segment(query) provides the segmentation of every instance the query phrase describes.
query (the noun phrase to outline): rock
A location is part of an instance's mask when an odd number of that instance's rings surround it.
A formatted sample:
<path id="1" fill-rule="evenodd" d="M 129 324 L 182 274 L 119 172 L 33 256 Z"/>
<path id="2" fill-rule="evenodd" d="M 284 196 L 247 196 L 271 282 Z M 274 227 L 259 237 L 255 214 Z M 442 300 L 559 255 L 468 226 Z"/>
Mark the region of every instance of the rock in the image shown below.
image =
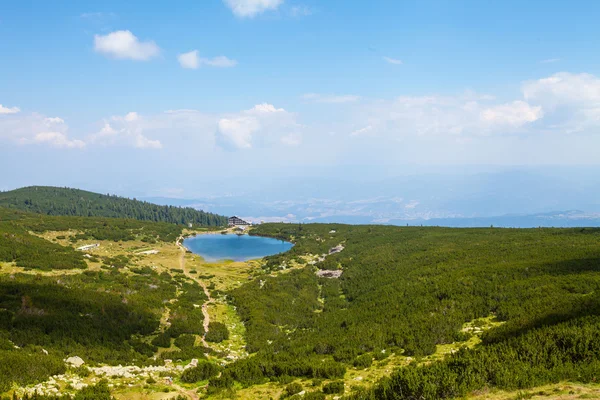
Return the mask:
<path id="1" fill-rule="evenodd" d="M 75 367 L 79 367 L 85 364 L 84 360 L 77 356 L 73 356 L 66 359 L 64 361 L 68 364 Z"/>
<path id="2" fill-rule="evenodd" d="M 43 349 L 42 348 L 42 353 L 46 355 L 48 355 L 49 354 L 47 350 Z"/>
<path id="3" fill-rule="evenodd" d="M 79 382 L 75 383 L 74 382 L 71 386 L 76 390 L 80 390 L 88 386 L 87 384 Z"/>

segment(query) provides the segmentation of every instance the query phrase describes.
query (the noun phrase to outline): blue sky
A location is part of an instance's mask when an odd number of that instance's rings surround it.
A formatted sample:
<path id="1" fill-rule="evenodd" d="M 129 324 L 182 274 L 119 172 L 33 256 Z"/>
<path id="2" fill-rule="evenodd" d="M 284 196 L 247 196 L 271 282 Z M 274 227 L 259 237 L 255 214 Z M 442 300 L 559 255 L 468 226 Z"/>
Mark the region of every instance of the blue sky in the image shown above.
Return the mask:
<path id="1" fill-rule="evenodd" d="M 155 193 L 175 188 L 177 193 L 198 194 L 197 184 L 238 175 L 283 176 L 308 171 L 368 167 L 391 174 L 450 165 L 497 166 L 592 165 L 600 164 L 600 102 L 599 1 L 414 1 L 206 0 L 170 2 L 112 1 L 4 2 L 0 7 L 0 167 L 3 172 L 0 190 L 28 184 L 90 185 L 97 189 L 128 188 Z"/>

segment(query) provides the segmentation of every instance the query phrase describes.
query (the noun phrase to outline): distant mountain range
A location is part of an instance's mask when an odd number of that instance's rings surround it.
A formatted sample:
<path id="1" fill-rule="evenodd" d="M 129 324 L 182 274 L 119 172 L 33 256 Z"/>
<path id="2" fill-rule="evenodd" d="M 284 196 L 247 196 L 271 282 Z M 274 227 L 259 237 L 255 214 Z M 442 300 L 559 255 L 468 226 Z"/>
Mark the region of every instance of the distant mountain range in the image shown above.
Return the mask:
<path id="1" fill-rule="evenodd" d="M 522 170 L 469 174 L 458 173 L 413 175 L 376 180 L 352 180 L 345 177 L 335 178 L 298 178 L 274 181 L 256 188 L 243 181 L 235 185 L 236 190 L 228 194 L 194 199 L 173 199 L 162 197 L 145 198 L 155 203 L 187 206 L 227 215 L 237 215 L 255 221 L 367 223 L 409 225 L 419 224 L 458 227 L 488 226 L 525 227 L 550 226 L 600 226 L 600 182 L 595 171 L 533 170 Z"/>
<path id="2" fill-rule="evenodd" d="M 124 218 L 146 221 L 163 222 L 181 224 L 191 224 L 206 226 L 222 226 L 227 224 L 227 218 L 220 215 L 205 212 L 189 207 L 180 207 L 165 205 L 158 205 L 143 201 L 111 195 L 100 194 L 77 189 L 42 186 L 33 186 L 0 193 L 0 207 L 10 208 L 49 215 Z"/>

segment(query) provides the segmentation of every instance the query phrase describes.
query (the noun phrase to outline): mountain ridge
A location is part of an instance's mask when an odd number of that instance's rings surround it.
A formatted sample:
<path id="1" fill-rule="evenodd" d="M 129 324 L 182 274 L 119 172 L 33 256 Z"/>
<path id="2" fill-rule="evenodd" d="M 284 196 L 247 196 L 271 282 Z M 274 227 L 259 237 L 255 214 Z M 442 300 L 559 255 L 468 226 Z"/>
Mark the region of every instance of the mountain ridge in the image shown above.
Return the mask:
<path id="1" fill-rule="evenodd" d="M 114 195 L 97 193 L 74 188 L 46 186 L 30 186 L 0 193 L 0 207 L 23 210 L 40 214 L 70 216 L 92 216 L 116 218 L 128 218 L 143 221 L 165 222 L 179 224 L 193 224 L 205 226 L 217 226 L 226 225 L 226 216 L 206 212 L 189 207 L 163 206 L 144 201 Z"/>

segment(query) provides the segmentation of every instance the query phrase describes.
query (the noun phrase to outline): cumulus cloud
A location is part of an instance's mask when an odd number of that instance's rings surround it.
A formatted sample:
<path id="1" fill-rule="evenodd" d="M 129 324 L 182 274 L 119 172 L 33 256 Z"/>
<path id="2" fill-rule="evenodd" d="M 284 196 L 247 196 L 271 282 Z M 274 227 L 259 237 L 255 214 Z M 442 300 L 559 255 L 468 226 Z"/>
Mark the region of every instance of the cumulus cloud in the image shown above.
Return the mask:
<path id="1" fill-rule="evenodd" d="M 598 106 L 600 103 L 600 79 L 593 75 L 584 73 L 580 74 L 575 74 L 564 72 L 560 72 L 549 77 L 527 82 L 523 85 L 523 93 L 526 100 L 538 102 L 547 106 L 555 107 L 570 104 Z"/>
<path id="2" fill-rule="evenodd" d="M 529 102 L 539 104 L 545 111 L 550 125 L 553 130 L 559 130 L 571 133 L 584 131 L 592 127 L 596 128 L 600 127 L 600 78 L 590 74 L 576 74 L 561 72 L 546 78 L 526 82 L 523 86 L 524 98 Z"/>
<path id="3" fill-rule="evenodd" d="M 518 100 L 510 103 L 498 105 L 485 109 L 480 113 L 481 119 L 487 123 L 503 125 L 507 125 L 515 127 L 519 127 L 538 120 L 543 117 L 542 106 L 533 106 L 523 101 Z"/>
<path id="4" fill-rule="evenodd" d="M 83 140 L 70 138 L 68 134 L 69 127 L 63 119 L 58 117 L 49 117 L 36 113 L 20 113 L 14 112 L 10 114 L 6 113 L 0 120 L 0 141 L 6 141 L 22 145 L 46 145 L 57 148 L 83 148 L 86 144 Z"/>
<path id="5" fill-rule="evenodd" d="M 146 61 L 160 54 L 160 48 L 152 41 L 148 41 L 142 42 L 131 32 L 127 30 L 122 30 L 109 33 L 106 35 L 94 35 L 94 41 L 95 51 L 113 58 L 120 59 L 127 59 L 139 61 Z"/>
<path id="6" fill-rule="evenodd" d="M 191 69 L 197 69 L 200 65 L 198 50 L 194 50 L 189 52 L 180 54 L 178 56 L 178 60 L 182 68 Z"/>
<path id="7" fill-rule="evenodd" d="M 97 132 L 89 136 L 88 140 L 89 144 L 107 146 L 122 146 L 146 149 L 144 148 L 155 149 L 161 149 L 163 146 L 160 140 L 148 138 L 144 133 L 144 120 L 137 112 L 130 112 L 123 116 L 114 116 L 109 119 L 104 121 L 101 129 Z"/>
<path id="8" fill-rule="evenodd" d="M 22 138 L 20 141 L 23 144 L 28 144 L 32 143 L 41 144 L 48 144 L 54 147 L 61 148 L 81 148 L 85 147 L 85 142 L 81 140 L 74 139 L 74 140 L 69 139 L 64 133 L 58 132 L 42 132 L 37 134 L 31 139 Z"/>
<path id="9" fill-rule="evenodd" d="M 360 100 L 360 96 L 354 95 L 326 95 L 314 93 L 308 93 L 301 96 L 305 100 L 321 103 L 346 103 L 355 102 Z"/>
<path id="10" fill-rule="evenodd" d="M 5 114 L 15 114 L 20 112 L 20 109 L 17 107 L 4 107 L 1 103 L 0 106 L 0 115 Z"/>
<path id="11" fill-rule="evenodd" d="M 277 108 L 271 104 L 266 103 L 262 103 L 257 105 L 256 105 L 251 109 L 246 112 L 251 113 L 285 113 L 286 111 L 282 108 Z"/>
<path id="12" fill-rule="evenodd" d="M 384 55 L 383 60 L 390 64 L 398 65 L 402 65 L 403 64 L 403 60 L 393 58 L 385 56 Z"/>
<path id="13" fill-rule="evenodd" d="M 220 56 L 211 58 L 200 57 L 198 50 L 192 50 L 192 51 L 178 55 L 177 58 L 182 68 L 197 69 L 204 65 L 211 67 L 220 68 L 229 68 L 237 66 L 237 61 L 224 56 Z"/>
<path id="14" fill-rule="evenodd" d="M 295 115 L 282 108 L 277 108 L 273 105 L 268 103 L 262 103 L 239 113 L 220 118 L 217 125 L 216 138 L 217 142 L 220 146 L 230 150 L 239 149 L 249 149 L 257 146 L 262 147 L 279 143 L 289 146 L 296 146 L 300 144 L 301 137 L 298 131 L 301 127 L 296 121 Z"/>
<path id="15" fill-rule="evenodd" d="M 355 126 L 361 124 L 366 127 L 352 132 L 350 136 L 359 136 L 367 133 L 371 134 L 384 135 L 397 139 L 413 135 L 420 136 L 436 136 L 440 135 L 459 136 L 501 134 L 511 134 L 520 132 L 527 128 L 528 124 L 543 118 L 542 106 L 532 105 L 520 100 L 504 104 L 489 104 L 494 97 L 477 95 L 469 92 L 460 95 L 452 96 L 432 95 L 428 96 L 401 96 L 391 101 L 376 101 L 369 104 L 362 110 L 355 113 Z"/>
<path id="16" fill-rule="evenodd" d="M 212 58 L 203 58 L 199 56 L 198 50 L 194 50 L 189 52 L 178 55 L 178 60 L 182 68 L 191 69 L 197 69 L 203 65 L 213 67 L 222 68 L 226 68 L 233 67 L 237 65 L 237 61 L 229 58 L 225 56 L 219 56 Z"/>
<path id="17" fill-rule="evenodd" d="M 230 8 L 234 15 L 241 18 L 251 18 L 266 11 L 275 10 L 283 3 L 283 0 L 223 0 L 226 6 Z"/>
<path id="18" fill-rule="evenodd" d="M 218 121 L 218 132 L 224 143 L 228 143 L 239 149 L 247 149 L 252 147 L 252 135 L 261 128 L 260 122 L 256 118 L 248 117 L 238 117 L 234 118 L 223 118 Z"/>

